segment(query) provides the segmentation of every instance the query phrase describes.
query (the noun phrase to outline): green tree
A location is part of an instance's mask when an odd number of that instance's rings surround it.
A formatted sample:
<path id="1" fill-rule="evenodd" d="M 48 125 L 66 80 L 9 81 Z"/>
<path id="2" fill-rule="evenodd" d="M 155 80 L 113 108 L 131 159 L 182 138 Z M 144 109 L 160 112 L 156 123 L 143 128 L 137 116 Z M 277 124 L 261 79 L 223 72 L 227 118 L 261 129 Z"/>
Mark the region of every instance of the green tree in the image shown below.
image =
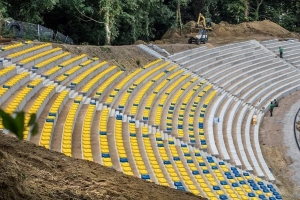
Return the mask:
<path id="1" fill-rule="evenodd" d="M 111 43 L 118 35 L 118 31 L 115 26 L 116 25 L 116 21 L 115 18 L 121 13 L 121 9 L 119 0 L 99 0 L 99 8 L 100 6 L 99 14 L 104 22 L 104 25 L 106 34 L 106 38 L 105 42 L 107 45 L 111 45 Z"/>
<path id="2" fill-rule="evenodd" d="M 7 11 L 8 15 L 16 20 L 17 20 L 34 23 L 42 23 L 43 21 L 43 14 L 47 12 L 52 10 L 59 2 L 59 0 L 13 0 L 15 1 L 7 0 L 2 0 L 7 6 Z"/>
<path id="3" fill-rule="evenodd" d="M 224 4 L 225 9 L 227 13 L 227 20 L 225 21 L 229 21 L 231 23 L 239 23 L 244 21 L 245 17 L 245 11 L 247 7 L 246 1 L 244 0 L 227 0 L 223 2 Z"/>

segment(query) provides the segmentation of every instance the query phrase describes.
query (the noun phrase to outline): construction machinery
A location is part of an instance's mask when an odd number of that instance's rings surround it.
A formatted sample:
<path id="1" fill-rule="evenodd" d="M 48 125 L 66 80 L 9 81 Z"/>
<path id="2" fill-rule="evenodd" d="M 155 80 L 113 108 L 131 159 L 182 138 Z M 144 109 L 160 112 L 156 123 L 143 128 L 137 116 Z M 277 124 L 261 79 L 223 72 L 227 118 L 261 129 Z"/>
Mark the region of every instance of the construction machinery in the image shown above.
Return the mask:
<path id="1" fill-rule="evenodd" d="M 203 29 L 210 31 L 212 31 L 211 23 L 211 19 L 209 18 L 205 18 L 205 16 L 201 13 L 199 13 L 197 24 L 198 27 L 202 26 Z"/>
<path id="2" fill-rule="evenodd" d="M 212 31 L 211 23 L 211 19 L 209 18 L 205 18 L 203 14 L 199 13 L 198 19 L 197 23 L 196 28 L 200 28 L 199 34 L 195 36 L 191 36 L 188 41 L 189 44 L 195 43 L 199 45 L 199 44 L 203 43 L 204 45 L 208 40 L 208 36 L 207 31 Z"/>
<path id="3" fill-rule="evenodd" d="M 207 32 L 205 29 L 201 29 L 203 30 L 200 30 L 199 35 L 193 36 L 190 37 L 188 41 L 189 44 L 195 43 L 199 45 L 199 44 L 203 43 L 204 44 L 208 41 L 208 37 Z"/>

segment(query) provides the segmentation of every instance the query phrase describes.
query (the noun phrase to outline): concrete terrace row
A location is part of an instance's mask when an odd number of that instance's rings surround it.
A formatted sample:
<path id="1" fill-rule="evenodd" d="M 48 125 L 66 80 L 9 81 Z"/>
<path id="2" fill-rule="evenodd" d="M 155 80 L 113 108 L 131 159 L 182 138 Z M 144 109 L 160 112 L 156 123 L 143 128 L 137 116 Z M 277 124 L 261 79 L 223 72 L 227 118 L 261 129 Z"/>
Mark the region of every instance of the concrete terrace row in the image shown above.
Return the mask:
<path id="1" fill-rule="evenodd" d="M 274 179 L 263 159 L 259 146 L 258 135 L 259 126 L 254 127 L 249 125 L 254 114 L 258 115 L 259 123 L 263 114 L 268 110 L 269 101 L 287 95 L 295 90 L 299 89 L 299 74 L 297 70 L 278 58 L 274 58 L 273 54 L 267 50 L 259 43 L 254 41 L 240 43 L 233 44 L 211 49 L 206 49 L 202 47 L 170 56 L 169 58 L 180 65 L 212 83 L 224 92 L 216 98 L 210 113 L 210 119 L 207 125 L 208 138 L 210 145 L 210 153 L 232 163 L 249 171 L 256 171 L 257 175 L 262 176 L 266 175 L 270 180 Z M 220 123 L 213 123 L 215 117 L 220 119 Z M 251 139 L 250 135 L 254 136 Z"/>
<path id="2" fill-rule="evenodd" d="M 267 181 L 275 181 L 262 156 L 258 143 L 259 125 L 270 99 L 277 98 L 290 92 L 298 82 L 288 79 L 298 75 L 292 70 L 296 70 L 273 56 L 256 41 L 248 41 L 209 50 L 201 48 L 170 56 L 179 65 L 158 59 L 129 74 L 96 58 L 90 58 L 86 55 L 75 56 L 58 48 L 52 48 L 51 44 L 34 45 L 30 42 L 20 43 L 14 45 L 3 47 L 0 74 L 2 87 L 0 95 L 1 107 L 10 113 L 23 109 L 29 113 L 38 113 L 40 129 L 38 136 L 31 137 L 28 129 L 24 134 L 30 141 L 73 157 L 90 160 L 126 173 L 163 185 L 187 191 L 213 199 L 281 199 L 275 186 Z M 258 114 L 258 126 L 251 126 L 250 122 L 254 114 Z M 276 90 L 268 90 L 270 85 L 276 85 Z M 213 123 L 214 118 L 219 118 L 220 123 Z"/>

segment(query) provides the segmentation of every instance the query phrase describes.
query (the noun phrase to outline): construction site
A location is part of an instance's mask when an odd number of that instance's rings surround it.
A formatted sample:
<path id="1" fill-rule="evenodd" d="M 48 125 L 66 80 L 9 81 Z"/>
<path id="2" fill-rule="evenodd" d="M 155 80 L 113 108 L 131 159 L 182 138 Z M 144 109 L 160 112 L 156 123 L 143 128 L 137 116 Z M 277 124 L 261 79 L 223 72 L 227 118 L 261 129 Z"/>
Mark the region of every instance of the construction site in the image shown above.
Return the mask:
<path id="1" fill-rule="evenodd" d="M 0 199 L 152 199 L 252 199 L 291 199 L 300 199 L 300 159 L 298 122 L 300 103 L 300 83 L 299 34 L 291 32 L 268 20 L 235 24 L 210 22 L 208 27 L 199 26 L 200 16 L 198 22 L 190 21 L 181 29 L 169 29 L 161 39 L 148 42 L 139 40 L 133 45 L 109 46 L 75 45 L 17 39 L 3 39 L 0 54 L 0 107 L 9 114 L 25 110 L 25 123 L 29 122 L 29 113 L 37 113 L 38 134 L 31 136 L 31 129 L 25 128 L 23 141 L 17 140 L 1 120 L 0 151 Z M 270 104 L 275 98 L 279 104 L 270 117 Z M 279 46 L 283 48 L 283 58 L 280 58 Z"/>

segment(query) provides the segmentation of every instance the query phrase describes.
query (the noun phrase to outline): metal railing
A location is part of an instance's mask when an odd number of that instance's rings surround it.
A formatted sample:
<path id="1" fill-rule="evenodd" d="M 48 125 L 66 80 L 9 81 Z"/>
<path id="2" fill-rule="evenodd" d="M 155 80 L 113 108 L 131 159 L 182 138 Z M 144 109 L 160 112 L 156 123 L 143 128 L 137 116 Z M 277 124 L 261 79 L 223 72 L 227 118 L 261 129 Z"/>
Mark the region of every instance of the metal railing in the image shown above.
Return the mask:
<path id="1" fill-rule="evenodd" d="M 2 35 L 5 36 L 17 38 L 20 38 L 28 40 L 37 40 L 45 42 L 57 42 L 69 44 L 74 44 L 73 40 L 68 36 L 66 36 L 61 33 L 57 31 L 56 33 L 51 29 L 50 29 L 38 24 L 34 24 L 20 21 L 12 20 L 6 20 L 3 25 L 2 31 Z"/>
<path id="2" fill-rule="evenodd" d="M 300 137 L 300 131 L 297 130 L 296 126 L 297 122 L 297 118 L 298 118 L 300 112 L 300 108 L 299 108 L 295 116 L 294 121 L 294 134 L 297 145 L 300 151 L 300 143 L 299 145 Z"/>

